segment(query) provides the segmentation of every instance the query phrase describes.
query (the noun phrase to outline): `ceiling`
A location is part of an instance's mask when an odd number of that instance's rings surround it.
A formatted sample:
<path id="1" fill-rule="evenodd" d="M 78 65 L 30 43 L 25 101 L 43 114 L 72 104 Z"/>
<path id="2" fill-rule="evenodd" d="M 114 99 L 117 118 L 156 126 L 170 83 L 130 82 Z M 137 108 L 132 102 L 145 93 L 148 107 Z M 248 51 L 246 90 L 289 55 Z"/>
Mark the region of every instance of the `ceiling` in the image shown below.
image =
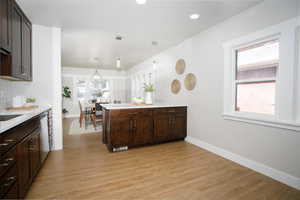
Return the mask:
<path id="1" fill-rule="evenodd" d="M 62 27 L 62 65 L 74 67 L 95 67 L 100 64 L 94 58 L 99 57 L 101 68 L 116 69 L 116 62 L 117 58 L 121 58 L 121 65 L 122 69 L 127 69 L 164 50 L 179 43 L 185 39 L 194 35 L 232 16 L 237 14 L 263 0 L 148 0 L 147 4 L 143 5 L 136 4 L 135 0 L 18 0 L 18 2 L 33 23 L 48 26 Z M 201 17 L 197 20 L 190 20 L 189 15 L 193 13 L 199 13 Z M 125 38 L 120 41 L 115 40 L 115 36 L 119 34 Z M 159 42 L 156 46 L 152 45 L 152 41 Z"/>

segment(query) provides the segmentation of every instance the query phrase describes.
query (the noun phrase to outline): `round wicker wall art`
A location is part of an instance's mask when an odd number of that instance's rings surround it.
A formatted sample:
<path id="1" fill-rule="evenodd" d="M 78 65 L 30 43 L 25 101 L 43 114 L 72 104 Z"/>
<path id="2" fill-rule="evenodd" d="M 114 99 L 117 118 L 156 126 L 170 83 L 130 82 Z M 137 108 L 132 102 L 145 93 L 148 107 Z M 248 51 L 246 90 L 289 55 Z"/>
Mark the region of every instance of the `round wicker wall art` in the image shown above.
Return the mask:
<path id="1" fill-rule="evenodd" d="M 176 64 L 175 71 L 176 69 L 176 73 L 180 75 L 184 73 L 186 66 L 185 60 L 183 59 L 179 59 Z"/>
<path id="2" fill-rule="evenodd" d="M 171 89 L 172 93 L 176 94 L 179 93 L 180 89 L 181 91 L 181 85 L 179 80 L 176 79 L 172 81 L 171 85 Z"/>
<path id="3" fill-rule="evenodd" d="M 186 75 L 184 82 L 185 88 L 188 90 L 193 90 L 195 88 L 197 80 L 195 75 L 191 73 L 190 73 Z"/>

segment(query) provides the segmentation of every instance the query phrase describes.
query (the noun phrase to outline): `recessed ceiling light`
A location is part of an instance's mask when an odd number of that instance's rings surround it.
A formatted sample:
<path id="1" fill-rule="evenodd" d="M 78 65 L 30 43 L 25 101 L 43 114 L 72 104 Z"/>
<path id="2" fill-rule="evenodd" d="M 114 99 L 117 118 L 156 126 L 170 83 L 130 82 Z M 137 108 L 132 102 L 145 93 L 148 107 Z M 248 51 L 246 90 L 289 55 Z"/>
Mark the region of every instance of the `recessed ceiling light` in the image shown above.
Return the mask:
<path id="1" fill-rule="evenodd" d="M 156 41 L 152 41 L 152 45 L 155 46 L 159 45 L 158 44 L 158 42 Z"/>
<path id="2" fill-rule="evenodd" d="M 122 40 L 124 38 L 122 36 L 118 35 L 117 35 L 115 39 L 118 40 Z"/>
<path id="3" fill-rule="evenodd" d="M 199 19 L 200 15 L 196 13 L 195 14 L 191 14 L 190 17 L 191 20 L 194 20 Z"/>
<path id="4" fill-rule="evenodd" d="M 147 0 L 136 0 L 136 3 L 141 5 L 146 4 Z"/>
<path id="5" fill-rule="evenodd" d="M 121 66 L 121 59 L 119 57 L 116 62 L 116 67 L 119 69 Z"/>

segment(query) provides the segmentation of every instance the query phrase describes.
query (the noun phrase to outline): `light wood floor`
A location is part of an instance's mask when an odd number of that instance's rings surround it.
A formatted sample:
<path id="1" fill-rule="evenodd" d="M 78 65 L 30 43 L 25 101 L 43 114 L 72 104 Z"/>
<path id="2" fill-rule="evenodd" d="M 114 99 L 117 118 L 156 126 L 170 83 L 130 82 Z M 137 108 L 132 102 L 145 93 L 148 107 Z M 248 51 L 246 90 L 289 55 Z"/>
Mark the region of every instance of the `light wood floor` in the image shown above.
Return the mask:
<path id="1" fill-rule="evenodd" d="M 100 134 L 93 134 L 95 133 L 78 136 L 71 136 L 65 135 L 65 149 L 61 151 L 52 152 L 38 176 L 27 196 L 28 199 L 84 199 L 117 200 L 149 199 L 152 200 L 225 200 L 229 199 L 254 200 L 293 200 L 300 199 L 300 192 L 276 181 L 234 163 L 216 155 L 184 142 L 178 142 L 130 150 L 125 152 L 113 153 L 107 152 L 106 148 L 100 141 Z"/>

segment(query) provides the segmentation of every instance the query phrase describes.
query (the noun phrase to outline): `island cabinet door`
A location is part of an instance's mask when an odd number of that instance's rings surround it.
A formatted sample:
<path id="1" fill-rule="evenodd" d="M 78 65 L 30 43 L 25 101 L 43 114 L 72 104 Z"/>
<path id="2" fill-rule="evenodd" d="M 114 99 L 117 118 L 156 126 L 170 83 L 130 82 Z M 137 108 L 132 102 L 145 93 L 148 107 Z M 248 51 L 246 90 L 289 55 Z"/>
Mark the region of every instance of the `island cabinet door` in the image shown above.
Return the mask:
<path id="1" fill-rule="evenodd" d="M 108 144 L 109 142 L 112 146 L 112 148 L 116 148 L 121 147 L 130 146 L 130 140 L 132 133 L 133 120 L 131 118 L 127 117 L 123 117 L 121 118 L 112 119 L 111 122 L 111 128 L 108 140 Z"/>
<path id="2" fill-rule="evenodd" d="M 171 129 L 171 117 L 170 115 L 166 115 L 162 114 L 154 117 L 154 141 L 157 143 L 167 141 L 171 139 L 170 137 Z"/>
<path id="3" fill-rule="evenodd" d="M 172 116 L 172 123 L 171 121 L 172 126 L 170 135 L 171 139 L 182 139 L 186 137 L 187 132 L 186 127 L 187 129 L 186 123 L 187 125 L 186 119 L 186 115 L 179 115 L 181 114 Z"/>
<path id="4" fill-rule="evenodd" d="M 142 116 L 133 119 L 133 126 L 132 145 L 135 146 L 142 146 L 148 144 L 152 144 L 153 142 L 153 120 L 152 116 Z"/>

